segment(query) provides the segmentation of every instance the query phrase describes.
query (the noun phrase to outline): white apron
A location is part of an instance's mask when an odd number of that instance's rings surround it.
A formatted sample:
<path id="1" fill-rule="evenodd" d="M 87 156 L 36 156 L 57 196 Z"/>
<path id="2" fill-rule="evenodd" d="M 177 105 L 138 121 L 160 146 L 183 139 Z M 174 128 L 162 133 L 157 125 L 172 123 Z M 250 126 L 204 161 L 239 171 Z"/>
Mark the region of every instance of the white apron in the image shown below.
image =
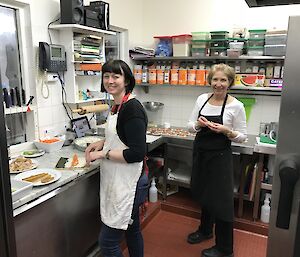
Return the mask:
<path id="1" fill-rule="evenodd" d="M 133 205 L 137 183 L 142 171 L 143 162 L 135 163 L 122 163 L 105 159 L 102 159 L 100 166 L 100 210 L 102 222 L 108 226 L 114 228 L 126 230 L 131 219 Z M 118 113 L 114 115 L 109 114 L 107 120 L 105 131 L 105 141 L 103 151 L 106 152 L 111 149 L 116 150 L 114 149 L 123 150 L 129 148 L 119 139 L 116 128 Z"/>

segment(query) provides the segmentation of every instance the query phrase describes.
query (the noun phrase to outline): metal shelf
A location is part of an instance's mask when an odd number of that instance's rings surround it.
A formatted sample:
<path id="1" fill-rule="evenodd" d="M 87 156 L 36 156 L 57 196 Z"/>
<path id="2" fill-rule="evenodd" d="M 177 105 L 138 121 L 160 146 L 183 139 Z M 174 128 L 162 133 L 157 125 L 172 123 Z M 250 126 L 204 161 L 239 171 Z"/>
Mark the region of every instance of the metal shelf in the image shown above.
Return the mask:
<path id="1" fill-rule="evenodd" d="M 245 60 L 251 60 L 270 61 L 274 61 L 283 60 L 286 58 L 283 56 L 279 57 L 275 56 L 242 56 L 238 57 L 218 56 L 214 56 L 194 57 L 190 57 L 192 56 L 186 57 L 146 57 L 142 56 L 144 57 L 137 57 L 131 58 L 135 61 L 170 61 L 174 60 L 191 61 L 203 60 L 207 61 L 212 60 L 210 61 L 218 60 L 222 60 L 226 61 L 226 60 L 230 61 Z"/>
<path id="2" fill-rule="evenodd" d="M 230 90 L 229 89 L 229 93 L 236 94 L 241 94 L 262 95 L 267 95 L 280 96 L 281 94 L 282 89 L 281 88 L 269 87 L 257 87 L 237 86 L 232 86 Z M 147 92 L 148 94 L 150 86 L 151 87 L 174 87 L 195 88 L 208 88 L 211 86 L 207 85 L 181 85 L 161 84 L 151 84 L 141 83 L 143 84 L 138 84 L 136 85 L 142 87 L 146 94 Z"/>
<path id="3" fill-rule="evenodd" d="M 76 24 L 53 24 L 49 26 L 50 29 L 63 30 L 68 29 L 72 29 L 73 32 L 83 33 L 98 34 L 116 35 L 116 32 L 104 30 L 99 29 L 82 25 Z"/>

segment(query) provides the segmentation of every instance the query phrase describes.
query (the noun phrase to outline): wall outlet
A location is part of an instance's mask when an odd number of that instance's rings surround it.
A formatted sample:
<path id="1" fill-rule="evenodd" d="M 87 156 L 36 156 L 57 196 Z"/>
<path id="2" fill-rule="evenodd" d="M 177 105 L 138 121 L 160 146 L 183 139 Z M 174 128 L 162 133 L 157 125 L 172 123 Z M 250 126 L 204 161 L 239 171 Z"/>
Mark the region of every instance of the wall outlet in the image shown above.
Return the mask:
<path id="1" fill-rule="evenodd" d="M 58 81 L 58 75 L 55 73 L 47 73 L 47 79 L 46 77 L 47 81 L 48 82 L 54 82 Z"/>

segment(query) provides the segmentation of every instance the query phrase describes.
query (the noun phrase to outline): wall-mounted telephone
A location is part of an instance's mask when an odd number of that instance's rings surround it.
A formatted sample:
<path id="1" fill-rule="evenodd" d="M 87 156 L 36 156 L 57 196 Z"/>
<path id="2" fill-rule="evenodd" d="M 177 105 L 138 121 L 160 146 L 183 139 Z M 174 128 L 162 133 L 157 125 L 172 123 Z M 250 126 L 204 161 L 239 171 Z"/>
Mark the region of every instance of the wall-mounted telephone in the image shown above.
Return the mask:
<path id="1" fill-rule="evenodd" d="M 65 71 L 67 70 L 66 59 L 66 54 L 64 46 L 60 45 L 49 44 L 45 42 L 39 42 L 39 68 L 44 71 L 52 72 Z"/>

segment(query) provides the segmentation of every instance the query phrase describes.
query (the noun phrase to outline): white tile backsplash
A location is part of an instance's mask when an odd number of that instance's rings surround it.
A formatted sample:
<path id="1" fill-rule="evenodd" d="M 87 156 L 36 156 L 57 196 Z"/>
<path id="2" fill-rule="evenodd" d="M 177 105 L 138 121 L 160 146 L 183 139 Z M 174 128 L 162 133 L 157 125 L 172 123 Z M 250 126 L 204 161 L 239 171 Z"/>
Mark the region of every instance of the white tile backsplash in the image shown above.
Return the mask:
<path id="1" fill-rule="evenodd" d="M 164 103 L 163 109 L 156 112 L 147 112 L 149 120 L 157 124 L 162 124 L 165 122 L 170 122 L 172 126 L 176 126 L 185 127 L 196 100 L 199 95 L 206 92 L 210 92 L 210 87 L 197 87 L 159 86 L 155 87 L 155 86 L 149 88 L 149 93 L 147 94 L 137 85 L 135 91 L 137 97 L 141 102 L 148 101 L 156 101 Z M 266 122 L 277 121 L 279 120 L 280 100 L 280 96 L 276 96 L 234 95 L 236 97 L 252 97 L 256 98 L 256 102 L 253 106 L 248 121 L 247 128 L 248 134 L 258 134 L 260 122 Z"/>

